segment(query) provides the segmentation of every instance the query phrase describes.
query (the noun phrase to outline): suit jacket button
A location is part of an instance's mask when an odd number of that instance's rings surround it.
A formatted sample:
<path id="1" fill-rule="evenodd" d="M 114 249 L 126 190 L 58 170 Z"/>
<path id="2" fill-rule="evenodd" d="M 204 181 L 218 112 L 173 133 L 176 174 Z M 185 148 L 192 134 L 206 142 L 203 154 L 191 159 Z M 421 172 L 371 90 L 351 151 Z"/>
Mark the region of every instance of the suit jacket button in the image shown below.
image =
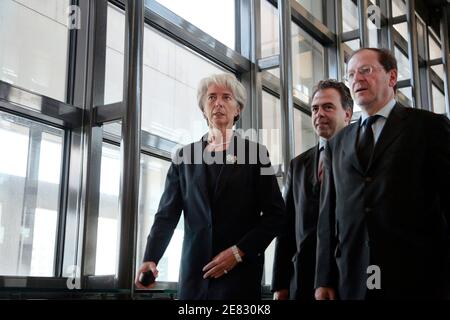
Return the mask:
<path id="1" fill-rule="evenodd" d="M 366 207 L 365 210 L 366 213 L 371 213 L 373 211 L 372 208 L 368 207 Z"/>
<path id="2" fill-rule="evenodd" d="M 371 244 L 370 240 L 366 240 L 366 246 L 370 248 Z"/>
<path id="3" fill-rule="evenodd" d="M 371 177 L 366 177 L 365 180 L 368 184 L 369 183 L 373 181 L 373 178 Z"/>

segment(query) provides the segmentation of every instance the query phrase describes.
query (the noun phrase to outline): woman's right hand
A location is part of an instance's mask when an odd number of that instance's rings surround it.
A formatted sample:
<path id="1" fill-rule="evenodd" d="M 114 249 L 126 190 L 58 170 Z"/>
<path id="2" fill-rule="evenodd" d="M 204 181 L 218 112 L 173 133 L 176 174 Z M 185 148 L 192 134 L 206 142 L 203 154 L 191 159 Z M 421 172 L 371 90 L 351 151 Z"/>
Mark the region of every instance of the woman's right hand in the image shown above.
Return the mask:
<path id="1" fill-rule="evenodd" d="M 135 282 L 135 284 L 136 288 L 141 289 L 150 289 L 154 287 L 156 283 L 157 282 L 154 282 L 146 286 L 143 285 L 139 280 L 141 276 L 141 274 L 145 272 L 150 271 L 151 271 L 156 279 L 158 275 L 158 271 L 155 262 L 151 261 L 147 261 L 142 264 L 139 269 L 136 275 Z"/>

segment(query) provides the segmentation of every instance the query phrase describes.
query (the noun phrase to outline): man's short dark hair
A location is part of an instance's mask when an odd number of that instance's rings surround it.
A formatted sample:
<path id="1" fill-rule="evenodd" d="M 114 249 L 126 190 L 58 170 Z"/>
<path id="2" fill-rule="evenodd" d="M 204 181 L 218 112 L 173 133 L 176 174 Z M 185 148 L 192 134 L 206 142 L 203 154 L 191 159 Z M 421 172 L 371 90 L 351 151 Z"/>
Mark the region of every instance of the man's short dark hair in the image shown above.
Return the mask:
<path id="1" fill-rule="evenodd" d="M 341 103 L 344 110 L 349 110 L 353 112 L 353 100 L 352 100 L 349 88 L 342 82 L 332 79 L 325 79 L 327 80 L 322 80 L 318 82 L 318 84 L 314 87 L 312 96 L 312 100 L 316 94 L 319 90 L 322 90 L 332 88 L 338 91 L 340 95 L 341 99 Z"/>
<path id="2" fill-rule="evenodd" d="M 349 58 L 348 60 L 349 62 L 352 58 L 354 56 L 358 53 L 364 50 L 368 50 L 376 52 L 378 56 L 378 61 L 383 67 L 386 72 L 388 72 L 394 69 L 398 70 L 397 65 L 397 61 L 394 54 L 388 49 L 382 48 L 360 48 L 352 53 Z M 397 85 L 395 85 L 394 88 L 394 92 L 398 91 L 397 90 Z"/>

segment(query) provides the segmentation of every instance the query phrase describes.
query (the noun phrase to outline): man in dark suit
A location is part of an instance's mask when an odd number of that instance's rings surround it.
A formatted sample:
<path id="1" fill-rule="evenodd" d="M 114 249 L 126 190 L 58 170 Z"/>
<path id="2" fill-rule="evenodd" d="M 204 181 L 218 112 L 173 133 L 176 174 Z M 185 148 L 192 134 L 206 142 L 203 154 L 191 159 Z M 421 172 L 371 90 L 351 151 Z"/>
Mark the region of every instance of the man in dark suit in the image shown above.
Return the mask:
<path id="1" fill-rule="evenodd" d="M 362 108 L 362 115 L 359 121 L 345 128 L 326 144 L 324 163 L 324 179 L 322 184 L 318 230 L 316 288 L 316 299 L 377 299 L 448 298 L 450 266 L 449 262 L 450 244 L 449 226 L 450 218 L 450 124 L 447 117 L 422 110 L 402 107 L 394 100 L 397 81 L 397 63 L 391 52 L 383 49 L 364 48 L 355 52 L 349 59 L 347 75 L 354 102 Z"/>
<path id="2" fill-rule="evenodd" d="M 312 124 L 320 140 L 318 144 L 292 160 L 287 175 L 287 180 L 284 192 L 288 221 L 284 233 L 277 238 L 273 271 L 272 288 L 274 292 L 274 299 L 284 300 L 289 298 L 295 300 L 314 300 L 314 282 L 316 255 L 316 233 L 319 210 L 320 179 L 322 170 L 321 161 L 325 142 L 348 124 L 352 118 L 353 103 L 349 90 L 344 83 L 333 80 L 323 80 L 318 83 L 313 92 L 311 108 L 312 116 Z"/>

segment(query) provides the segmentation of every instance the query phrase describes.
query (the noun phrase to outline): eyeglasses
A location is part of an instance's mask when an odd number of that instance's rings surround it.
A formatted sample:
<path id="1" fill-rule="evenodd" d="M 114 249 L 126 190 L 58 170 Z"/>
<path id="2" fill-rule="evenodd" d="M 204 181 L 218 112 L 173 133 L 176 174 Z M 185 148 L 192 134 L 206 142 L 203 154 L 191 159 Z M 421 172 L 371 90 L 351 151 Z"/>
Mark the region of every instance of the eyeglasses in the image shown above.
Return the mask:
<path id="1" fill-rule="evenodd" d="M 364 65 L 366 66 L 362 66 L 355 71 L 356 70 L 352 70 L 347 73 L 344 77 L 344 80 L 349 81 L 347 82 L 352 83 L 357 72 L 361 75 L 365 77 L 370 75 L 375 71 L 379 70 L 379 68 L 376 68 L 370 65 Z"/>

